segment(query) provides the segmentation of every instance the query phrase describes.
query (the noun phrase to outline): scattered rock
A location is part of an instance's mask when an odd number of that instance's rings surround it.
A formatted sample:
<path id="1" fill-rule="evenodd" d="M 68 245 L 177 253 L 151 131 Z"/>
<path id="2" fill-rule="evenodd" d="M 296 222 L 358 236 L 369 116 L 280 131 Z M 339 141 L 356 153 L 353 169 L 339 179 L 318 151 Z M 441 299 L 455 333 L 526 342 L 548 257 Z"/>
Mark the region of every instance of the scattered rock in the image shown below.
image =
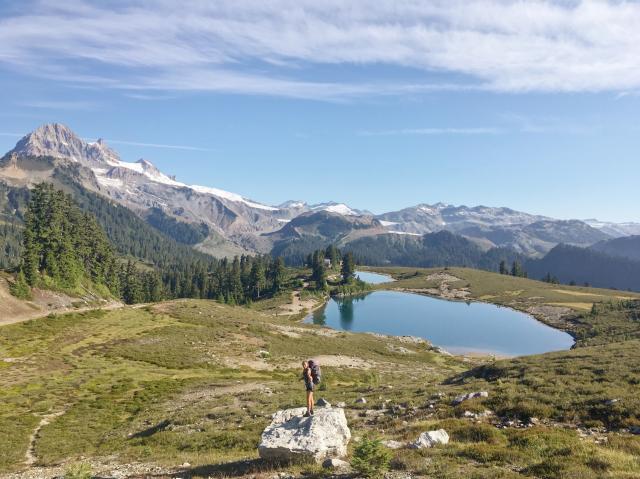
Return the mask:
<path id="1" fill-rule="evenodd" d="M 487 391 L 481 391 L 479 392 L 473 392 L 457 396 L 452 402 L 453 406 L 458 405 L 467 400 L 481 397 L 486 399 L 489 395 Z"/>
<path id="2" fill-rule="evenodd" d="M 632 434 L 636 435 L 640 435 L 640 426 L 633 426 L 629 428 L 629 432 Z"/>
<path id="3" fill-rule="evenodd" d="M 344 408 L 346 407 L 346 403 L 344 402 L 338 402 L 337 404 L 336 402 L 336 407 L 340 408 Z"/>
<path id="4" fill-rule="evenodd" d="M 393 440 L 386 440 L 381 442 L 386 447 L 390 449 L 399 449 L 404 448 L 405 444 L 401 442 Z"/>
<path id="5" fill-rule="evenodd" d="M 462 416 L 466 418 L 479 419 L 487 417 L 493 415 L 493 412 L 489 410 L 485 410 L 485 411 L 477 413 L 476 413 L 469 411 L 464 411 L 463 415 Z M 536 419 L 537 421 L 536 417 L 531 419 Z"/>
<path id="6" fill-rule="evenodd" d="M 411 446 L 413 448 L 417 449 L 430 448 L 438 444 L 447 444 L 449 441 L 449 436 L 447 432 L 443 429 L 433 431 L 423 432 Z"/>
<path id="7" fill-rule="evenodd" d="M 183 468 L 187 468 L 191 467 L 191 464 L 187 462 L 184 463 L 180 466 Z"/>
<path id="8" fill-rule="evenodd" d="M 306 410 L 304 407 L 277 411 L 273 416 L 272 423 L 263 431 L 258 450 L 261 458 L 268 460 L 288 462 L 293 461 L 312 461 L 319 462 L 328 457 L 338 457 L 345 456 L 347 452 L 347 445 L 351 437 L 344 411 L 337 408 L 323 408 L 319 410 L 311 417 L 303 417 Z"/>
<path id="9" fill-rule="evenodd" d="M 612 399 L 606 400 L 604 404 L 608 406 L 611 406 L 619 402 L 620 400 L 616 398 L 614 399 Z"/>
<path id="10" fill-rule="evenodd" d="M 343 460 L 336 458 L 327 458 L 322 464 L 323 468 L 344 470 L 349 469 L 350 466 L 349 463 Z"/>
<path id="11" fill-rule="evenodd" d="M 316 406 L 323 407 L 331 407 L 331 405 L 326 399 L 322 398 L 321 398 L 316 401 Z"/>
<path id="12" fill-rule="evenodd" d="M 355 400 L 356 404 L 366 404 L 367 402 L 367 400 L 363 397 L 361 397 Z"/>

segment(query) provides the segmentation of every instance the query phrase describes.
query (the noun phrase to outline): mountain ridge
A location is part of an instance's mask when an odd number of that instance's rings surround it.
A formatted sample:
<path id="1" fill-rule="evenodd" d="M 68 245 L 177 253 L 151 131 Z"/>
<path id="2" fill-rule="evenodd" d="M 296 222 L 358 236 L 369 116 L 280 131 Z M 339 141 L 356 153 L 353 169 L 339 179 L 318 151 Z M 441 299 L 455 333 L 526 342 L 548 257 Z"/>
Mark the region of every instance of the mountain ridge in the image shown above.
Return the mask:
<path id="1" fill-rule="evenodd" d="M 213 187 L 186 184 L 163 172 L 147 159 L 127 162 L 101 138 L 93 142 L 85 141 L 64 125 L 54 123 L 41 126 L 18 141 L 15 147 L 0 160 L 0 179 L 12 185 L 25 186 L 50 178 L 59 167 L 74 169 L 77 180 L 90 190 L 103 195 L 133 210 L 142 217 L 148 216 L 152 210 L 159 210 L 178 221 L 205 227 L 217 237 L 216 242 L 204 241 L 195 247 L 215 255 L 216 246 L 207 251 L 207 244 L 218 244 L 221 237 L 236 251 L 268 253 L 274 248 L 275 232 L 281 231 L 280 239 L 291 230 L 285 229 L 288 223 L 303 214 L 326 212 L 348 217 L 371 218 L 378 222 L 371 230 L 372 235 L 387 234 L 419 236 L 439 231 L 448 231 L 468 238 L 484 248 L 505 247 L 529 256 L 542 256 L 559 243 L 586 246 L 609 239 L 626 229 L 634 230 L 634 223 L 621 224 L 617 230 L 614 223 L 592 221 L 592 225 L 580 220 L 561 220 L 517 211 L 506 207 L 472 206 L 458 206 L 442 203 L 418 205 L 376 215 L 366 210 L 354 209 L 343 203 L 332 202 L 311 204 L 298 200 L 291 200 L 276 206 L 267 205 L 234 193 Z M 325 216 L 327 221 L 333 221 L 330 216 Z"/>

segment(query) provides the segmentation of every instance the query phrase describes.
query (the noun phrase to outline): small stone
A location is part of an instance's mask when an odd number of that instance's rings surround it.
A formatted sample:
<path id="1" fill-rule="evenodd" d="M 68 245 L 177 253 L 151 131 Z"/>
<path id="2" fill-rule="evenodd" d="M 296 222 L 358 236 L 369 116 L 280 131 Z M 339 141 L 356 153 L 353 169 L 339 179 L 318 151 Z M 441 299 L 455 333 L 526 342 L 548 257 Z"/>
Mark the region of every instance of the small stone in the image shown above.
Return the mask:
<path id="1" fill-rule="evenodd" d="M 340 408 L 344 408 L 346 407 L 346 403 L 344 402 L 338 402 L 336 405 L 336 407 Z"/>
<path id="2" fill-rule="evenodd" d="M 460 404 L 465 401 L 470 399 L 479 398 L 487 398 L 489 394 L 488 393 L 487 391 L 482 391 L 478 392 L 474 392 L 457 396 L 456 396 L 452 402 L 453 406 Z"/>
<path id="3" fill-rule="evenodd" d="M 192 467 L 191 466 L 191 464 L 187 462 L 186 462 L 182 464 L 181 467 L 186 468 Z"/>
<path id="4" fill-rule="evenodd" d="M 605 401 L 605 405 L 610 406 L 611 406 L 619 402 L 620 400 L 616 398 L 614 399 L 610 399 Z"/>
<path id="5" fill-rule="evenodd" d="M 355 401 L 357 405 L 358 404 L 366 404 L 367 402 L 366 398 L 362 397 L 360 397 Z"/>
<path id="6" fill-rule="evenodd" d="M 402 448 L 406 445 L 405 444 L 401 442 L 393 440 L 386 440 L 381 443 L 386 447 L 390 449 L 398 449 Z"/>
<path id="7" fill-rule="evenodd" d="M 411 446 L 413 448 L 417 449 L 430 448 L 438 444 L 447 444 L 449 441 L 449 436 L 444 429 L 440 429 L 432 431 L 423 432 Z"/>
<path id="8" fill-rule="evenodd" d="M 344 470 L 349 468 L 349 463 L 343 460 L 336 458 L 328 458 L 322 463 L 322 467 L 324 468 L 331 469 L 340 469 Z"/>

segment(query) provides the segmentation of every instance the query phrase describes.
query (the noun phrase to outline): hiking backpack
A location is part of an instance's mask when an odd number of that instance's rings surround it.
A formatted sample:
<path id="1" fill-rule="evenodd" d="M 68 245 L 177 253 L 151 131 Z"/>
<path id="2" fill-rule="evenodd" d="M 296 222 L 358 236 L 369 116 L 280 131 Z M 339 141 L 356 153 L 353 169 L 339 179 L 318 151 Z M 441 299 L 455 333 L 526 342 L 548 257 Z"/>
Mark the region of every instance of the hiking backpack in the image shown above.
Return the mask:
<path id="1" fill-rule="evenodd" d="M 314 361 L 309 361 L 309 366 L 311 370 L 311 374 L 313 383 L 316 385 L 320 384 L 321 378 L 321 373 L 320 366 Z"/>

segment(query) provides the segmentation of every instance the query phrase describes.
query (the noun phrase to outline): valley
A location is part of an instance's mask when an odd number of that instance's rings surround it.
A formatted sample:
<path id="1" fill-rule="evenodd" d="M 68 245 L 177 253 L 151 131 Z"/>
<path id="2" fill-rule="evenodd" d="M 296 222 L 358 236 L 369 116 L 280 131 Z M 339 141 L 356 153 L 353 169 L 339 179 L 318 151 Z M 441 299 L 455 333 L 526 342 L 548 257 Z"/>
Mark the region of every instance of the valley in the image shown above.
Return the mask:
<path id="1" fill-rule="evenodd" d="M 76 199 L 96 196 L 107 202 L 124 207 L 158 232 L 182 244 L 218 258 L 246 254 L 271 254 L 284 257 L 288 264 L 300 265 L 309 253 L 332 244 L 355 254 L 361 262 L 382 266 L 389 264 L 430 267 L 444 264 L 495 270 L 500 260 L 525 262 L 531 260 L 537 279 L 548 272 L 548 263 L 538 268 L 535 263 L 561 244 L 584 249 L 623 237 L 640 234 L 640 225 L 632 223 L 619 224 L 594 220 L 560 220 L 501 207 L 473 206 L 457 206 L 441 203 L 432 205 L 422 204 L 396 211 L 377 214 L 333 202 L 310 205 L 303 201 L 287 201 L 277 206 L 270 206 L 218 188 L 186 184 L 162 172 L 146 159 L 127 163 L 102 140 L 88 143 L 62 124 L 46 124 L 24 137 L 0 161 L 0 212 L 6 220 L 4 246 L 8 253 L 7 266 L 15 265 L 20 227 L 28 188 L 41 181 L 48 181 L 73 194 Z M 615 256 L 617 247 L 624 256 L 625 247 L 614 242 L 588 251 L 597 258 Z M 569 272 L 557 271 L 563 282 L 575 281 L 595 284 L 591 270 L 571 278 Z M 614 284 L 598 284 L 596 286 L 639 289 L 636 277 Z M 442 243 L 456 245 L 456 249 L 443 253 Z M 563 251 L 563 257 L 574 253 Z"/>
<path id="2" fill-rule="evenodd" d="M 280 473 L 322 474 L 314 465 L 276 466 L 259 460 L 255 449 L 262 430 L 275 410 L 301 404 L 303 391 L 297 374 L 300 358 L 319 357 L 324 371 L 323 386 L 317 394 L 332 403 L 343 402 L 354 438 L 374 434 L 388 441 L 410 442 L 424 429 L 445 428 L 452 437 L 448 446 L 425 450 L 400 449 L 393 453 L 392 470 L 432 476 L 531 477 L 632 477 L 640 472 L 637 458 L 640 441 L 632 432 L 640 422 L 636 390 L 640 328 L 637 321 L 639 295 L 589 288 L 571 288 L 474 270 L 389 268 L 376 271 L 392 275 L 397 281 L 374 286 L 437 295 L 452 289 L 468 290 L 469 298 L 538 313 L 539 318 L 571 333 L 578 342 L 573 350 L 500 360 L 488 357 L 447 355 L 425 341 L 373 334 L 344 332 L 301 323 L 308 311 L 290 315 L 289 294 L 243 307 L 202 300 L 176 300 L 135 307 L 61 314 L 0 327 L 0 415 L 3 477 L 49 477 L 82 463 L 100 476 L 271 477 Z M 451 402 L 457 394 L 486 390 L 489 397 L 470 400 L 454 407 Z M 575 302 L 596 304 L 593 313 L 570 305 Z"/>

